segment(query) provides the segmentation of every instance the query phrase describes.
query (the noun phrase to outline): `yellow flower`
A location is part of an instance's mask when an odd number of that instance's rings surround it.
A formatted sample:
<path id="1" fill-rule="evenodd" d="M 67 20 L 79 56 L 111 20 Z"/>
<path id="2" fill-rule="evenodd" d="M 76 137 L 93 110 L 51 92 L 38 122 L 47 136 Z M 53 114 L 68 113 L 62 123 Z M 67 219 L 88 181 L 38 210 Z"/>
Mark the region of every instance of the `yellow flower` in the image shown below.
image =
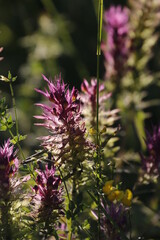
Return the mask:
<path id="1" fill-rule="evenodd" d="M 127 189 L 126 190 L 123 197 L 121 201 L 125 206 L 130 207 L 132 203 L 133 194 L 132 194 L 131 190 Z"/>
<path id="2" fill-rule="evenodd" d="M 124 192 L 119 190 L 114 190 L 110 192 L 108 196 L 108 200 L 112 201 L 117 200 L 115 201 L 120 201 L 123 197 L 124 196 Z"/>
<path id="3" fill-rule="evenodd" d="M 95 135 L 96 134 L 96 130 L 94 128 L 90 128 L 89 131 L 90 136 L 91 135 Z"/>
<path id="4" fill-rule="evenodd" d="M 103 192 L 107 195 L 115 188 L 111 185 L 113 185 L 113 180 L 110 180 L 106 182 L 103 188 Z"/>

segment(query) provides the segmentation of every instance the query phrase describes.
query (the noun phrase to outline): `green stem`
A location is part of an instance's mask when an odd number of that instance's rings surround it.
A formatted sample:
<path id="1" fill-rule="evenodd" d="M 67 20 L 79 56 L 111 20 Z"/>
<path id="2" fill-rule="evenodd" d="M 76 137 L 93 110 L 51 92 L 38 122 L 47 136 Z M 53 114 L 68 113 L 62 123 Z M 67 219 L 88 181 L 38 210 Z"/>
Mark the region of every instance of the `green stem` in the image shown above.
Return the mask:
<path id="1" fill-rule="evenodd" d="M 17 145 L 21 154 L 23 158 L 23 160 L 25 160 L 25 156 L 24 155 L 21 147 L 18 141 L 17 144 Z M 10 128 L 9 131 L 9 132 L 12 138 L 14 138 L 14 134 L 12 132 Z"/>
<path id="2" fill-rule="evenodd" d="M 15 115 L 16 129 L 17 141 L 17 145 L 19 149 L 22 156 L 23 160 L 25 160 L 25 157 L 21 147 L 19 143 L 19 134 L 18 119 L 17 114 L 16 103 L 13 89 L 12 84 L 12 78 L 10 81 L 10 89 L 11 93 L 12 101 L 13 106 Z M 12 137 L 13 139 L 14 137 L 14 136 L 10 129 L 9 130 L 10 134 Z"/>
<path id="3" fill-rule="evenodd" d="M 68 201 L 68 206 L 70 203 L 70 198 L 68 190 L 66 183 L 66 181 L 64 179 L 63 174 L 60 168 L 60 166 L 58 169 L 60 173 L 60 175 L 64 184 L 64 187 L 67 195 Z M 68 236 L 68 240 L 71 240 L 72 238 L 72 219 L 71 217 L 69 223 L 67 223 L 67 226 L 69 231 Z"/>
<path id="4" fill-rule="evenodd" d="M 66 182 L 63 177 L 62 170 L 61 172 L 60 166 L 58 169 L 60 173 L 60 175 L 64 184 L 65 190 L 67 194 L 68 201 L 70 201 L 69 193 L 67 187 Z"/>
<path id="5" fill-rule="evenodd" d="M 10 88 L 12 100 L 14 110 L 15 114 L 16 128 L 16 132 L 18 140 L 19 142 L 19 135 L 18 120 L 16 107 L 16 103 L 13 89 L 12 84 L 12 80 L 10 80 Z"/>
<path id="6" fill-rule="evenodd" d="M 99 181 L 99 177 L 101 177 L 101 168 L 100 151 L 100 145 L 99 128 L 99 70 L 100 64 L 101 46 L 102 26 L 103 18 L 103 0 L 99 0 L 98 3 L 98 23 L 97 40 L 97 105 L 96 124 L 97 135 L 96 135 L 97 153 L 96 169 L 97 171 L 97 189 L 99 189 L 100 185 Z M 98 192 L 98 239 L 100 239 L 100 197 Z"/>

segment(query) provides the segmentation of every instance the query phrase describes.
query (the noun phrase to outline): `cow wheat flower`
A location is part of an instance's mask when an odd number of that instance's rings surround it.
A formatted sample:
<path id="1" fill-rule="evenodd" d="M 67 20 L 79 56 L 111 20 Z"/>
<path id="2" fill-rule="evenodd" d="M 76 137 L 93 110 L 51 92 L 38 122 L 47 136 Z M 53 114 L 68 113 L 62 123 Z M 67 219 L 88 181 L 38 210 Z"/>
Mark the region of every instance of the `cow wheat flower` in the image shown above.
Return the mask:
<path id="1" fill-rule="evenodd" d="M 82 84 L 81 83 L 81 87 L 82 95 L 81 93 L 82 111 L 83 115 L 85 116 L 86 124 L 94 129 L 96 129 L 96 108 L 97 102 L 96 104 L 97 98 L 96 100 L 97 88 L 97 80 L 95 79 L 91 79 L 91 83 L 89 85 L 89 83 L 85 78 Z M 99 111 L 101 115 L 102 113 L 107 100 L 111 97 L 111 93 L 106 94 L 105 92 L 105 88 L 104 84 L 100 84 L 99 89 L 100 94 L 99 101 Z M 108 112 L 105 111 L 106 116 Z M 106 121 L 105 122 L 106 124 Z"/>
<path id="2" fill-rule="evenodd" d="M 96 104 L 97 84 L 97 80 L 95 79 L 91 79 L 91 83 L 89 83 L 85 78 L 82 84 L 81 83 L 81 87 L 82 95 L 81 93 L 82 110 L 82 114 L 84 115 L 86 122 L 86 126 L 91 128 L 96 129 Z M 100 121 L 99 123 L 100 127 L 106 126 L 107 127 L 111 127 L 114 122 L 118 118 L 117 113 L 120 111 L 117 109 L 111 110 L 106 108 L 108 102 L 111 97 L 112 94 L 110 93 L 106 93 L 105 90 L 106 90 L 104 84 L 100 84 L 99 89 L 100 96 L 99 97 L 99 117 Z"/>
<path id="3" fill-rule="evenodd" d="M 16 155 L 16 151 L 14 151 L 14 147 L 15 146 L 11 145 L 9 138 L 4 144 L 4 145 L 0 147 L 0 214 L 0 220 L 1 218 L 0 227 L 0 236 L 4 239 L 11 239 L 11 235 L 13 237 L 15 233 L 13 232 L 14 226 L 13 215 L 14 213 L 14 220 L 16 220 L 16 217 L 14 211 L 14 203 L 17 199 L 19 195 L 20 186 L 22 182 L 26 181 L 30 178 L 27 176 L 21 179 L 17 177 L 18 170 L 19 166 L 19 161 Z"/>
<path id="4" fill-rule="evenodd" d="M 54 166 L 47 165 L 46 164 L 45 169 L 36 170 L 37 174 L 36 180 L 36 184 L 33 188 L 34 193 L 32 197 L 31 203 L 33 211 L 32 211 L 31 215 L 34 221 L 37 225 L 37 226 L 41 226 L 41 234 L 46 236 L 47 237 L 54 235 L 56 235 L 56 229 L 58 221 L 58 219 L 62 216 L 63 212 L 63 203 L 62 194 L 61 179 L 60 177 L 56 175 L 56 171 Z"/>
<path id="5" fill-rule="evenodd" d="M 104 30 L 106 31 L 107 37 L 106 42 L 103 42 L 101 46 L 105 58 L 106 78 L 108 79 L 112 77 L 112 78 L 116 80 L 121 77 L 124 73 L 126 69 L 126 62 L 127 62 L 130 51 L 130 47 L 129 28 L 130 28 L 129 23 L 129 9 L 125 7 L 123 8 L 120 6 L 111 6 L 109 10 L 105 11 L 104 16 Z"/>
<path id="6" fill-rule="evenodd" d="M 63 163 L 67 163 L 65 167 L 70 168 L 75 170 L 77 166 L 86 159 L 87 159 L 91 149 L 91 145 L 86 141 L 85 136 L 86 129 L 85 124 L 82 120 L 81 115 L 80 104 L 80 100 L 78 96 L 78 91 L 73 87 L 71 91 L 69 91 L 68 87 L 60 78 L 55 78 L 55 82 L 50 81 L 44 76 L 43 76 L 48 85 L 48 90 L 43 91 L 36 89 L 36 91 L 40 93 L 46 97 L 48 101 L 47 105 L 45 104 L 36 104 L 43 109 L 43 115 L 35 117 L 44 121 L 43 123 L 39 123 L 36 125 L 41 125 L 48 129 L 50 134 L 44 137 L 40 137 L 40 140 L 42 140 L 42 146 L 54 154 L 56 164 L 62 165 Z"/>
<path id="7" fill-rule="evenodd" d="M 55 172 L 55 168 L 52 166 L 50 169 L 46 164 L 46 166 L 45 170 L 40 170 L 42 171 L 37 170 L 38 175 L 37 176 L 36 180 L 36 184 L 33 189 L 35 193 L 33 197 L 33 201 L 38 212 L 38 218 L 39 218 L 45 222 L 46 219 L 53 218 L 53 214 L 56 220 L 57 214 L 61 214 L 62 210 L 62 202 L 63 202 L 61 194 L 62 194 L 62 188 L 60 188 L 61 182 L 60 176 L 56 176 Z"/>
<path id="8" fill-rule="evenodd" d="M 101 229 L 103 237 L 107 239 L 114 240 L 120 240 L 124 239 L 121 237 L 120 231 L 123 232 L 124 235 L 127 230 L 127 225 L 128 221 L 127 216 L 127 210 L 122 203 L 113 203 L 110 205 L 106 205 L 105 207 L 103 206 L 105 208 L 106 214 L 103 213 L 102 215 L 101 222 Z M 108 217 L 105 216 L 107 215 Z"/>
<path id="9" fill-rule="evenodd" d="M 160 143 L 160 127 L 154 127 L 152 132 L 151 133 L 147 131 L 146 134 L 146 139 L 145 141 L 147 149 L 148 155 L 149 156 L 145 156 L 141 154 L 142 169 L 145 174 L 145 177 L 148 179 L 155 179 L 159 176 L 160 172 L 160 147 L 159 149 Z"/>
<path id="10" fill-rule="evenodd" d="M 19 170 L 18 169 L 19 162 L 16 156 L 16 152 L 14 152 L 13 145 L 10 144 L 10 140 L 7 140 L 4 144 L 4 146 L 0 147 L 0 186 L 1 184 L 0 193 L 0 199 L 8 198 L 8 194 L 13 190 L 14 190 L 15 183 L 14 178 L 15 173 Z M 16 185 L 18 184 L 17 182 Z"/>

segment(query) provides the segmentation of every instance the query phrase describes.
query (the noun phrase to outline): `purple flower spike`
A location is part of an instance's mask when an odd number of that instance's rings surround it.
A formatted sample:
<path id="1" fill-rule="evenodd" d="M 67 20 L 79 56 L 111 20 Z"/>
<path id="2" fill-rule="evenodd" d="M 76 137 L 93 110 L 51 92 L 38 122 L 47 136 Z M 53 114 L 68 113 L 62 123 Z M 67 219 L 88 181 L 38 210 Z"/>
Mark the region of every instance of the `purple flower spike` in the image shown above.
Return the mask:
<path id="1" fill-rule="evenodd" d="M 106 208 L 106 213 L 108 216 L 108 218 L 107 219 L 105 215 L 102 216 L 101 221 L 101 227 L 104 237 L 107 237 L 107 239 L 114 240 L 122 240 L 121 236 L 120 235 L 119 230 L 123 232 L 124 234 L 127 230 L 127 221 L 128 223 L 127 214 L 127 208 L 125 208 L 123 204 L 119 203 L 115 204 L 113 203 L 109 206 L 110 205 L 106 205 L 105 210 Z M 117 226 L 114 225 L 116 224 Z"/>
<path id="2" fill-rule="evenodd" d="M 10 140 L 8 138 L 7 142 L 5 142 L 3 147 L 0 147 L 0 187 L 0 198 L 7 194 L 11 189 L 13 181 L 12 178 L 17 171 L 18 169 L 18 160 L 15 153 L 13 149 L 14 147 L 10 144 Z"/>
<path id="3" fill-rule="evenodd" d="M 35 90 L 40 93 L 46 97 L 48 101 L 48 105 L 44 104 L 36 104 L 42 108 L 43 112 L 41 116 L 34 116 L 38 119 L 40 119 L 44 122 L 36 124 L 37 125 L 43 126 L 49 130 L 49 135 L 40 138 L 42 141 L 42 146 L 53 154 L 56 162 L 61 165 L 65 162 L 69 163 L 73 167 L 78 166 L 79 162 L 85 159 L 82 155 L 82 153 L 89 153 L 89 145 L 86 141 L 85 136 L 85 125 L 82 121 L 81 116 L 80 105 L 80 101 L 78 95 L 78 91 L 73 87 L 71 91 L 69 91 L 68 87 L 60 78 L 55 78 L 55 82 L 49 81 L 45 76 L 44 79 L 48 85 L 48 91 L 46 88 L 45 91 Z"/>
<path id="4" fill-rule="evenodd" d="M 106 73 L 106 77 L 107 79 L 113 77 L 117 79 L 118 77 L 122 77 L 123 73 L 125 72 L 126 68 L 125 66 L 129 55 L 130 49 L 129 27 L 129 9 L 125 7 L 123 8 L 120 6 L 114 7 L 116 6 L 112 6 L 109 10 L 104 13 L 104 28 L 106 32 L 107 36 L 107 40 L 104 44 L 103 42 L 101 47 L 104 54 L 105 60 Z"/>
<path id="5" fill-rule="evenodd" d="M 160 137 L 160 127 L 154 127 L 152 133 L 146 132 L 146 135 L 147 137 L 145 141 L 146 143 L 148 154 L 148 156 L 146 157 L 141 154 L 142 167 L 144 171 L 148 176 L 153 177 L 158 177 L 160 173 Z"/>
<path id="6" fill-rule="evenodd" d="M 81 85 L 82 94 L 81 94 L 82 114 L 84 115 L 85 119 L 86 126 L 90 129 L 91 128 L 96 129 L 96 116 L 97 96 L 97 81 L 96 79 L 92 79 L 90 84 L 85 78 L 83 82 Z M 110 110 L 110 104 L 109 99 L 111 98 L 112 94 L 113 93 L 106 93 L 106 90 L 104 84 L 100 84 L 99 87 L 99 116 L 100 116 L 99 120 L 99 124 L 100 128 L 106 127 L 111 130 L 111 127 L 116 120 L 118 119 L 118 115 L 116 114 L 120 111 L 118 109 Z"/>
<path id="7" fill-rule="evenodd" d="M 62 189 L 61 187 L 60 189 L 61 181 L 61 180 L 59 176 L 55 176 L 55 169 L 53 166 L 49 169 L 47 165 L 45 171 L 39 171 L 37 170 L 38 175 L 36 179 L 36 184 L 33 189 L 35 191 L 35 195 L 33 197 L 33 203 L 35 206 L 36 212 L 41 220 L 44 221 L 50 218 L 57 218 L 58 214 L 62 213 L 62 203 L 63 201 L 61 197 Z"/>
<path id="8" fill-rule="evenodd" d="M 81 89 L 83 94 L 81 95 L 82 105 L 83 103 L 83 109 L 85 113 L 85 109 L 84 108 L 86 108 L 86 112 L 90 110 L 91 118 L 92 118 L 89 122 L 90 127 L 96 128 L 96 115 L 97 95 L 97 81 L 96 79 L 92 79 L 90 85 L 86 79 L 85 78 L 83 82 L 81 85 Z M 105 102 L 106 104 L 106 100 L 111 97 L 111 93 L 106 94 L 105 92 L 104 94 L 105 86 L 102 84 L 100 84 L 99 89 L 100 95 L 99 99 L 100 111 L 101 111 L 104 105 Z M 85 116 L 86 118 L 87 120 L 87 116 Z"/>

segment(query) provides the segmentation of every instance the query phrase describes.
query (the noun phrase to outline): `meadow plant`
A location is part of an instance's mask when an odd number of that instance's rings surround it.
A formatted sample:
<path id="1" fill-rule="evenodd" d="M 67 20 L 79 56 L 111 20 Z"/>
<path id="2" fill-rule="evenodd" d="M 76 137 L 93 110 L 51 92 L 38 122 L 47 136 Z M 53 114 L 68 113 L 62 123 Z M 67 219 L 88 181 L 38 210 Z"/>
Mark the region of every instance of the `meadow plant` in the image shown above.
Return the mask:
<path id="1" fill-rule="evenodd" d="M 149 156 L 145 156 L 141 154 L 141 160 L 143 172 L 143 178 L 147 180 L 153 181 L 157 179 L 159 175 L 160 165 L 160 157 L 159 159 L 160 153 L 159 145 L 160 143 L 160 128 L 155 126 L 154 126 L 153 130 L 151 133 L 147 131 L 146 134 L 146 139 L 145 141 L 147 149 L 148 155 Z"/>
<path id="2" fill-rule="evenodd" d="M 101 46 L 105 58 L 106 78 L 108 79 L 112 79 L 118 83 L 118 82 L 124 74 L 126 70 L 127 64 L 126 64 L 129 56 L 130 50 L 130 43 L 131 41 L 129 35 L 130 26 L 129 21 L 129 9 L 125 7 L 123 9 L 120 5 L 116 7 L 112 6 L 108 9 L 110 10 L 105 11 L 104 16 L 104 29 L 107 33 L 107 37 L 106 42 L 103 42 Z"/>
<path id="3" fill-rule="evenodd" d="M 86 130 L 85 125 L 81 117 L 80 102 L 78 95 L 78 91 L 74 88 L 70 92 L 68 88 L 61 79 L 61 75 L 57 78 L 55 78 L 55 82 L 49 81 L 45 76 L 44 79 L 48 85 L 48 91 L 46 88 L 45 92 L 37 89 L 36 91 L 44 95 L 49 101 L 48 105 L 44 104 L 36 104 L 43 109 L 43 114 L 40 116 L 36 116 L 36 118 L 44 120 L 44 123 L 38 123 L 37 125 L 43 126 L 49 130 L 50 134 L 51 135 L 40 137 L 40 140 L 42 140 L 42 146 L 53 155 L 54 159 L 53 162 L 59 169 L 60 173 L 65 179 L 70 181 L 71 187 L 70 193 L 68 192 L 66 184 L 65 186 L 68 195 L 69 207 L 71 200 L 76 216 L 81 211 L 80 206 L 77 205 L 76 200 L 78 196 L 82 191 L 78 186 L 83 183 L 83 162 L 90 160 L 93 155 L 94 145 L 89 142 L 85 137 Z M 76 218 L 72 214 L 72 218 Z"/>
<path id="4" fill-rule="evenodd" d="M 36 152 L 26 158 L 20 143 L 26 136 L 19 134 L 18 114 L 13 87 L 13 82 L 17 79 L 9 72 L 8 77 L 0 76 L 0 80 L 7 84 L 11 90 L 12 106 L 14 111 L 10 114 L 4 98 L 0 98 L 0 131 L 11 136 L 0 148 L 0 239 L 4 240 L 37 239 L 47 240 L 52 238 L 58 240 L 64 239 L 109 240 L 153 239 L 159 239 L 160 233 L 160 223 L 154 219 L 159 219 L 159 197 L 156 191 L 159 187 L 160 153 L 159 147 L 160 143 L 160 127 L 154 126 L 152 132 L 144 131 L 146 118 L 151 116 L 145 111 L 145 107 L 151 107 L 154 102 L 145 99 L 149 94 L 147 89 L 149 84 L 153 84 L 158 75 L 148 71 L 148 63 L 151 58 L 153 45 L 157 42 L 157 36 L 154 31 L 158 25 L 158 11 L 159 3 L 153 0 L 149 2 L 141 0 L 136 1 L 130 0 L 128 7 L 116 6 L 111 6 L 103 13 L 103 0 L 99 0 L 98 5 L 97 61 L 97 76 L 89 81 L 84 79 L 82 83 L 80 93 L 75 87 L 69 88 L 62 78 L 61 74 L 52 80 L 42 75 L 46 86 L 41 90 L 42 83 L 37 83 L 36 92 L 45 97 L 42 104 L 39 99 L 36 104 L 41 110 L 41 114 L 35 114 L 37 129 L 41 126 L 46 133 L 39 135 L 38 139 L 41 143 L 36 146 Z M 59 33 L 51 34 L 54 27 L 52 19 L 41 15 L 40 26 L 44 36 L 51 39 Z M 34 56 L 42 61 L 50 53 L 49 58 L 55 54 L 55 47 L 50 50 L 47 46 L 46 52 L 40 52 L 34 47 Z M 100 81 L 100 61 L 101 49 L 104 55 L 105 76 L 104 81 Z M 101 44 L 102 26 L 106 37 Z M 46 7 L 51 6 L 54 12 L 54 4 L 47 5 L 46 1 L 42 1 Z M 35 39 L 26 38 L 32 40 L 29 45 L 35 44 Z M 141 233 L 138 232 L 139 225 L 142 221 Z M 31 56 L 31 66 L 35 57 Z M 147 219 L 147 227 L 142 223 Z M 13 149 L 15 144 L 19 151 Z M 41 48 L 42 41 L 37 48 Z M 60 56 L 59 49 L 56 56 Z M 153 197 L 149 192 L 154 192 Z M 46 28 L 46 22 L 50 25 Z M 18 160 L 21 156 L 24 160 Z M 4 48 L 0 48 L 1 53 Z"/>
<path id="5" fill-rule="evenodd" d="M 121 203 L 113 203 L 110 205 L 106 205 L 105 207 L 103 206 L 106 212 L 102 214 L 101 223 L 101 225 L 102 235 L 104 239 L 118 240 L 122 240 L 123 238 L 120 233 L 121 232 L 125 233 L 126 232 L 128 231 L 128 221 L 127 208 Z"/>
<path id="6" fill-rule="evenodd" d="M 19 200 L 23 197 L 19 195 L 22 188 L 22 182 L 27 182 L 25 181 L 29 180 L 29 176 L 23 177 L 24 178 L 18 177 L 19 161 L 17 157 L 17 153 L 18 152 L 14 151 L 14 146 L 10 143 L 10 139 L 8 139 L 4 144 L 4 145 L 0 147 L 0 186 L 1 184 L 0 191 L 0 214 L 1 218 L 0 224 L 1 228 L 0 233 L 1 239 L 12 239 L 12 237 L 16 236 L 16 228 L 18 224 L 16 221 L 16 211 L 13 211 L 14 205 L 19 198 Z"/>
<path id="7" fill-rule="evenodd" d="M 45 235 L 45 237 L 49 236 L 56 235 L 56 231 L 55 231 L 58 220 L 63 213 L 63 209 L 62 202 L 63 204 L 62 194 L 61 181 L 60 177 L 55 175 L 55 169 L 53 165 L 46 165 L 44 170 L 36 170 L 37 174 L 38 174 L 36 178 L 36 184 L 33 188 L 33 189 L 35 193 L 32 198 L 33 211 L 32 215 L 34 219 L 35 222 L 42 225 L 40 229 L 42 236 Z"/>
<path id="8" fill-rule="evenodd" d="M 74 87 L 71 92 L 63 81 L 60 76 L 55 79 L 55 83 L 51 81 L 49 81 L 45 76 L 43 80 L 47 81 L 49 90 L 42 91 L 37 89 L 36 91 L 42 94 L 49 100 L 48 105 L 44 104 L 35 104 L 43 109 L 43 114 L 40 116 L 34 116 L 38 119 L 44 120 L 44 123 L 38 123 L 35 125 L 43 126 L 48 129 L 51 134 L 45 137 L 43 136 L 39 139 L 43 141 L 42 142 L 42 146 L 52 153 L 53 153 L 55 160 L 56 165 L 61 165 L 66 162 L 66 167 L 69 169 L 75 170 L 86 157 L 82 157 L 82 154 L 86 154 L 89 155 L 89 150 L 90 145 L 85 138 L 85 130 L 86 132 L 85 124 L 82 120 L 80 112 L 80 101 L 77 90 Z"/>
<path id="9" fill-rule="evenodd" d="M 96 131 L 96 114 L 97 98 L 96 100 L 97 94 L 97 80 L 95 79 L 91 79 L 91 83 L 89 83 L 85 78 L 83 82 L 81 85 L 81 90 L 82 92 L 80 96 L 81 97 L 82 109 L 82 115 L 84 116 L 86 125 L 88 127 L 88 131 L 90 127 Z M 106 93 L 106 89 L 104 84 L 101 83 L 99 86 L 99 95 L 100 93 L 99 100 L 99 114 L 100 118 L 99 123 L 101 130 L 104 126 L 108 127 L 113 125 L 113 124 L 118 118 L 117 114 L 119 111 L 118 109 L 110 110 L 109 101 L 112 95 L 112 93 Z"/>

